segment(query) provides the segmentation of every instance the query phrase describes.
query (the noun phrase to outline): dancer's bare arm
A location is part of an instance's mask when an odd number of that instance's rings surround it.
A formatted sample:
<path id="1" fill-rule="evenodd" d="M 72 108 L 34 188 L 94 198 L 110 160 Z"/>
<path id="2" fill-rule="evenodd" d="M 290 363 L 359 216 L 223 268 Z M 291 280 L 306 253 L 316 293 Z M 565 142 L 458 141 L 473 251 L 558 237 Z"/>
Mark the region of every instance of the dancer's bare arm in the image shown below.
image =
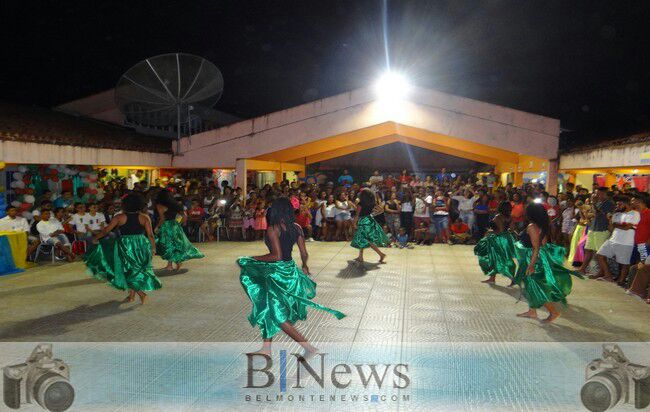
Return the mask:
<path id="1" fill-rule="evenodd" d="M 152 226 L 151 221 L 149 216 L 142 213 L 139 216 L 140 223 L 144 226 L 146 234 L 151 244 L 152 255 L 153 254 L 155 254 L 155 241 Z"/>

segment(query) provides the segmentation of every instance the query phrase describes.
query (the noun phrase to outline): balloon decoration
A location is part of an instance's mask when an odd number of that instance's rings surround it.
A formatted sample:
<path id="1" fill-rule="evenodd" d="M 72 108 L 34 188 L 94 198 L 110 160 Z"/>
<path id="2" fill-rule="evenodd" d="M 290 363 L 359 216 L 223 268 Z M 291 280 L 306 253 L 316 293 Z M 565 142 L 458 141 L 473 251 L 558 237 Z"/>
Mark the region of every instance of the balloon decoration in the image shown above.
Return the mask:
<path id="1" fill-rule="evenodd" d="M 103 194 L 98 189 L 98 176 L 92 166 L 44 165 L 19 165 L 8 168 L 11 190 L 6 193 L 11 201 L 11 205 L 18 208 L 24 217 L 31 219 L 32 215 L 31 211 L 34 206 L 39 204 L 39 199 L 43 192 L 48 190 L 52 192 L 52 201 L 61 195 L 61 191 L 70 190 L 76 194 L 76 189 L 83 188 L 90 198 L 94 200 L 102 200 Z M 0 188 L 0 204 L 1 208 L 0 217 L 2 217 L 5 208 L 4 201 L 4 188 Z M 0 170 L 6 165 L 0 161 Z"/>

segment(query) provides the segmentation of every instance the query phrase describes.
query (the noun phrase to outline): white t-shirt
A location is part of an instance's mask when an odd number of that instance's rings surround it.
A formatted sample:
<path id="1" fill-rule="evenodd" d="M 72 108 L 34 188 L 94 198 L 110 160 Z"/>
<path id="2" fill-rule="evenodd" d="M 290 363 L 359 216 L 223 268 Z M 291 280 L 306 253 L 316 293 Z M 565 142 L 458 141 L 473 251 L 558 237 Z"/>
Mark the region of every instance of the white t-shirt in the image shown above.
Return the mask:
<path id="1" fill-rule="evenodd" d="M 474 205 L 474 203 L 478 200 L 477 196 L 468 199 L 464 196 L 453 196 L 452 198 L 460 203 L 458 205 L 458 210 L 461 212 L 468 212 L 473 211 Z"/>
<path id="2" fill-rule="evenodd" d="M 140 182 L 140 179 L 135 175 L 137 174 L 132 174 L 127 180 L 127 187 L 129 190 L 133 190 L 135 185 L 135 184 Z"/>
<path id="3" fill-rule="evenodd" d="M 51 238 L 51 234 L 57 231 L 63 231 L 63 227 L 59 221 L 49 220 L 47 221 L 41 221 L 37 224 L 36 228 L 39 233 L 42 242 L 47 242 Z"/>
<path id="4" fill-rule="evenodd" d="M 0 231 L 21 232 L 29 232 L 30 227 L 26 219 L 22 217 L 18 216 L 12 219 L 8 215 L 0 219 Z"/>
<path id="5" fill-rule="evenodd" d="M 413 206 L 411 202 L 410 201 L 406 201 L 401 204 L 401 211 L 404 212 L 413 212 Z"/>
<path id="6" fill-rule="evenodd" d="M 337 209 L 335 204 L 329 204 L 328 206 L 327 204 L 325 210 L 326 218 L 333 218 L 335 217 L 337 213 Z"/>
<path id="7" fill-rule="evenodd" d="M 419 197 L 415 199 L 415 206 L 414 217 L 423 218 L 429 217 L 428 208 L 427 202 Z"/>
<path id="8" fill-rule="evenodd" d="M 90 216 L 87 212 L 83 216 L 76 213 L 72 216 L 72 218 L 70 222 L 75 227 L 75 231 L 77 232 L 86 233 L 87 229 L 86 228 L 87 225 L 90 225 Z"/>
<path id="9" fill-rule="evenodd" d="M 88 222 L 89 220 L 88 224 L 92 232 L 93 231 L 98 231 L 102 229 L 101 225 L 106 223 L 105 216 L 101 213 L 96 212 L 95 216 L 90 215 L 88 212 L 85 216 L 89 217 Z"/>
<path id="10" fill-rule="evenodd" d="M 631 229 L 625 230 L 617 228 L 614 228 L 609 240 L 613 243 L 632 246 L 634 245 L 635 230 Z M 637 211 L 631 210 L 632 211 L 614 213 L 612 220 L 613 223 L 629 223 L 635 225 L 639 223 L 640 219 L 640 215 Z"/>

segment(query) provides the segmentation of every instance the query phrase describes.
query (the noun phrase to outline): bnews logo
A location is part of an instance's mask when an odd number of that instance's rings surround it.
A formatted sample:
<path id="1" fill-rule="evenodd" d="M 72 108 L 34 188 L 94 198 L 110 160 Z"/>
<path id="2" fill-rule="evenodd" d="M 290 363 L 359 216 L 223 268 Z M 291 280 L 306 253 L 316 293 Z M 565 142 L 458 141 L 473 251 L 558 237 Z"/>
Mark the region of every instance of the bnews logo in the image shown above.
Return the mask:
<path id="1" fill-rule="evenodd" d="M 353 364 L 339 363 L 330 366 L 326 360 L 328 353 L 320 353 L 308 360 L 301 354 L 291 352 L 290 356 L 295 357 L 297 363 L 295 384 L 292 389 L 305 389 L 304 383 L 310 376 L 320 387 L 324 389 L 330 386 L 339 389 L 348 388 L 352 383 L 359 382 L 366 388 L 373 382 L 376 386 L 379 391 L 383 387 L 389 387 L 393 389 L 407 389 L 411 383 L 407 364 L 389 364 L 357 363 Z M 247 358 L 247 385 L 243 388 L 256 389 L 269 388 L 278 381 L 280 392 L 287 392 L 287 350 L 279 350 L 279 380 L 272 370 L 274 364 L 273 360 L 269 355 L 253 353 L 246 354 Z M 255 367 L 255 358 L 261 359 L 265 362 L 262 367 Z"/>

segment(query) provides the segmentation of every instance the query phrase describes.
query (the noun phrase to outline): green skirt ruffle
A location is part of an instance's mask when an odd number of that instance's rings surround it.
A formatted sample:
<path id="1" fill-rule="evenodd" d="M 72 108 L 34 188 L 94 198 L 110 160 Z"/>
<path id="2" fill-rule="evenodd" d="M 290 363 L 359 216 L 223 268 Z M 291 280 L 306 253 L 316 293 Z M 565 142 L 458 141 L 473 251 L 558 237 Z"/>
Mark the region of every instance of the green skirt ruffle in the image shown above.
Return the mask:
<path id="1" fill-rule="evenodd" d="M 181 226 L 176 220 L 166 220 L 160 227 L 155 239 L 156 243 L 156 254 L 165 260 L 175 263 L 180 263 L 192 259 L 204 258 L 204 255 L 190 243 Z"/>
<path id="2" fill-rule="evenodd" d="M 350 246 L 359 249 L 369 248 L 371 243 L 379 247 L 387 246 L 390 242 L 389 238 L 380 226 L 370 214 L 359 219 L 357 223 L 357 228 Z"/>
<path id="3" fill-rule="evenodd" d="M 474 248 L 474 253 L 478 258 L 479 264 L 485 275 L 490 276 L 501 274 L 513 280 L 516 271 L 515 256 L 515 245 L 516 239 L 508 230 L 498 234 L 494 233 L 490 233 L 479 241 Z"/>
<path id="4" fill-rule="evenodd" d="M 541 247 L 535 267 L 534 273 L 530 275 L 525 275 L 532 255 L 532 248 L 525 247 L 521 242 L 516 242 L 515 247 L 517 262 L 516 282 L 522 285 L 523 293 L 528 302 L 529 307 L 534 309 L 542 307 L 545 303 L 556 302 L 567 304 L 566 297 L 571 293 L 572 285 L 572 276 L 583 278 L 578 272 L 569 269 L 564 266 L 565 248 L 555 244 L 548 243 Z"/>
<path id="5" fill-rule="evenodd" d="M 262 262 L 249 257 L 240 257 L 237 262 L 241 268 L 240 281 L 244 290 L 252 302 L 252 310 L 248 318 L 250 324 L 259 326 L 263 339 L 269 339 L 281 330 L 280 324 L 288 321 L 292 324 L 299 320 L 305 320 L 307 315 L 307 307 L 311 307 L 328 312 L 340 320 L 345 314 L 310 301 L 316 296 L 316 283 L 312 280 L 299 269 L 294 261 Z"/>
<path id="6" fill-rule="evenodd" d="M 153 271 L 152 264 L 151 243 L 145 235 L 126 235 L 113 239 L 104 239 L 94 248 L 83 256 L 84 261 L 90 273 L 96 278 L 106 282 L 115 288 L 122 290 L 132 289 L 138 291 L 149 291 L 159 289 L 163 286 Z"/>

